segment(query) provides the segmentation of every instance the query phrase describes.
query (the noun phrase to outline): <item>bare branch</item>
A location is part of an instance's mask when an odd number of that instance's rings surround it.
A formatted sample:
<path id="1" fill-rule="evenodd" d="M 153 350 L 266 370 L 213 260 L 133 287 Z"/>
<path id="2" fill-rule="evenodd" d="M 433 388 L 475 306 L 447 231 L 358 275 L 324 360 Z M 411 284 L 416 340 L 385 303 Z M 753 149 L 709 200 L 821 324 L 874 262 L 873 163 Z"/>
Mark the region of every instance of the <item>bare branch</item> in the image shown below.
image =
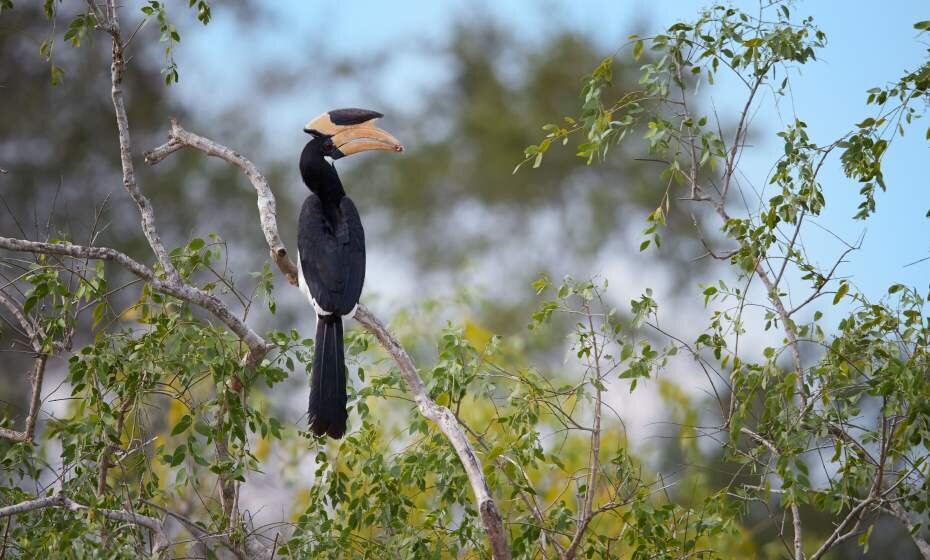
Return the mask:
<path id="1" fill-rule="evenodd" d="M 38 354 L 43 352 L 43 341 L 45 335 L 37 324 L 35 325 L 27 319 L 20 306 L 11 299 L 0 289 L 0 305 L 3 305 L 17 320 L 29 338 L 32 349 Z"/>
<path id="2" fill-rule="evenodd" d="M 117 124 L 124 186 L 127 191 L 138 207 L 140 212 L 142 229 L 153 251 L 162 267 L 173 282 L 180 284 L 180 278 L 172 263 L 157 231 L 155 225 L 154 210 L 149 200 L 142 193 L 136 181 L 132 159 L 132 147 L 128 119 L 123 95 L 122 84 L 126 65 L 124 49 L 120 35 L 118 10 L 113 1 L 108 0 L 107 4 L 109 15 L 107 23 L 107 31 L 112 35 L 111 94 Z"/>
<path id="3" fill-rule="evenodd" d="M 806 209 L 803 209 L 797 220 L 797 222 L 791 239 L 786 249 L 784 259 L 781 267 L 774 281 L 774 286 L 778 287 L 787 268 L 791 255 L 793 249 L 803 224 L 803 221 L 806 215 Z"/>
<path id="4" fill-rule="evenodd" d="M 375 316 L 371 314 L 365 306 L 359 305 L 355 315 L 356 319 L 372 333 L 396 363 L 408 387 L 421 414 L 438 425 L 455 450 L 468 476 L 488 539 L 490 543 L 493 555 L 496 560 L 508 560 L 511 556 L 502 519 L 488 487 L 479 461 L 470 443 L 452 412 L 445 407 L 439 405 L 428 397 L 424 384 L 406 350 Z"/>
<path id="5" fill-rule="evenodd" d="M 833 278 L 839 265 L 845 262 L 845 257 L 851 252 L 859 249 L 861 245 L 861 241 L 858 245 L 847 248 L 840 256 L 834 264 L 827 276 L 822 279 L 815 288 L 814 292 L 802 302 L 788 312 L 787 315 L 789 317 L 804 307 L 812 301 L 824 294 L 823 289 Z M 785 262 L 787 263 L 787 258 Z"/>
<path id="6" fill-rule="evenodd" d="M 234 315 L 224 303 L 214 296 L 195 287 L 157 278 L 152 270 L 123 253 L 112 248 L 69 244 L 57 244 L 37 242 L 14 238 L 0 237 L 0 248 L 16 251 L 105 260 L 117 263 L 132 273 L 146 281 L 153 289 L 200 307 L 211 313 L 233 331 L 249 347 L 249 354 L 246 359 L 247 364 L 257 364 L 267 353 L 268 347 L 263 339 L 240 319 Z"/>
<path id="7" fill-rule="evenodd" d="M 164 528 L 163 523 L 157 519 L 128 511 L 95 508 L 94 512 L 109 519 L 138 525 L 153 531 L 153 552 L 158 553 L 163 551 L 167 553 L 166 549 L 171 545 Z M 60 507 L 74 512 L 87 511 L 89 507 L 78 503 L 58 493 L 59 495 L 31 500 L 0 508 L 0 518 L 7 517 L 39 509 L 51 507 Z"/>
<path id="8" fill-rule="evenodd" d="M 717 260 L 728 260 L 739 253 L 739 249 L 734 249 L 721 254 L 716 253 L 710 246 L 705 238 L 694 214 L 691 213 L 692 222 L 698 234 L 700 240 L 705 249 L 706 254 Z M 693 200 L 702 200 L 697 198 L 693 198 Z M 691 184 L 696 185 L 696 182 Z"/>
<path id="9" fill-rule="evenodd" d="M 275 197 L 265 177 L 252 162 L 237 152 L 216 142 L 183 129 L 176 120 L 172 118 L 169 139 L 167 143 L 145 154 L 145 161 L 151 165 L 155 165 L 182 147 L 187 146 L 200 150 L 208 155 L 222 159 L 239 168 L 251 182 L 256 192 L 261 227 L 271 252 L 271 257 L 291 284 L 297 287 L 297 268 L 290 258 L 277 230 Z"/>
<path id="10" fill-rule="evenodd" d="M 35 428 L 38 414 L 41 402 L 41 391 L 47 359 L 47 354 L 40 354 L 35 361 L 31 378 L 31 393 L 30 404 L 25 426 L 22 432 L 5 428 L 0 428 L 0 437 L 13 441 L 22 442 L 32 441 L 35 433 Z"/>
<path id="11" fill-rule="evenodd" d="M 830 550 L 834 546 L 846 540 L 855 534 L 866 512 L 867 507 L 872 503 L 874 496 L 871 496 L 855 506 L 840 523 L 829 537 L 824 542 L 821 546 L 810 558 L 810 560 L 818 560 Z"/>

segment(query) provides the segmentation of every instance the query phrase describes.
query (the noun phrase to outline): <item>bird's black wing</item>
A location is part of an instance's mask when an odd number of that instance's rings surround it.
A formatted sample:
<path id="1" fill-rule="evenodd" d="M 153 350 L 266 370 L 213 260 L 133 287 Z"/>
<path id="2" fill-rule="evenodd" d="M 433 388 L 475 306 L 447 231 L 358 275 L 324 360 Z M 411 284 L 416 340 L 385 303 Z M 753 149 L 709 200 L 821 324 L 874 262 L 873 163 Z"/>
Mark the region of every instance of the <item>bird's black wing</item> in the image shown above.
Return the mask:
<path id="1" fill-rule="evenodd" d="M 317 306 L 323 311 L 342 315 L 350 313 L 358 301 L 364 279 L 365 263 L 364 234 L 359 216 L 352 201 L 344 197 L 337 215 L 327 218 L 320 199 L 312 193 L 304 202 L 299 219 L 298 244 L 303 281 Z"/>
<path id="2" fill-rule="evenodd" d="M 344 314 L 350 313 L 359 301 L 364 282 L 366 265 L 365 242 L 364 231 L 358 211 L 352 200 L 348 196 L 341 199 L 340 208 L 342 220 L 341 224 L 345 224 L 345 229 L 339 237 L 343 244 L 343 253 L 345 276 L 345 286 L 341 303 L 341 309 Z"/>

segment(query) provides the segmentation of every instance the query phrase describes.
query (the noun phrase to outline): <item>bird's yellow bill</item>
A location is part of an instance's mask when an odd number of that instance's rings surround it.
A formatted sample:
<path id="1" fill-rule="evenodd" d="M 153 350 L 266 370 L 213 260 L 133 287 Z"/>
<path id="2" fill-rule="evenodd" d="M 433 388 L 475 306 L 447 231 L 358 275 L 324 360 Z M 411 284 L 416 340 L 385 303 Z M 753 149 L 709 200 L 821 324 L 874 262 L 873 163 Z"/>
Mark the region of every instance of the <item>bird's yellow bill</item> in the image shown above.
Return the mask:
<path id="1" fill-rule="evenodd" d="M 346 156 L 365 151 L 374 150 L 383 150 L 397 152 L 402 152 L 404 148 L 400 142 L 388 132 L 378 128 L 368 122 L 358 125 L 346 126 L 340 131 L 333 135 L 332 140 L 339 151 Z"/>
<path id="2" fill-rule="evenodd" d="M 337 122 L 345 116 L 341 114 L 349 111 L 358 112 L 364 112 L 360 110 L 339 110 L 324 113 L 310 121 L 305 127 L 305 131 L 330 136 L 336 148 L 345 156 L 372 150 L 381 150 L 397 152 L 403 152 L 403 145 L 390 133 L 373 125 L 372 121 L 382 115 L 380 113 L 363 111 L 371 115 L 365 122 L 357 122 L 353 124 L 337 124 L 334 120 L 334 114 Z"/>

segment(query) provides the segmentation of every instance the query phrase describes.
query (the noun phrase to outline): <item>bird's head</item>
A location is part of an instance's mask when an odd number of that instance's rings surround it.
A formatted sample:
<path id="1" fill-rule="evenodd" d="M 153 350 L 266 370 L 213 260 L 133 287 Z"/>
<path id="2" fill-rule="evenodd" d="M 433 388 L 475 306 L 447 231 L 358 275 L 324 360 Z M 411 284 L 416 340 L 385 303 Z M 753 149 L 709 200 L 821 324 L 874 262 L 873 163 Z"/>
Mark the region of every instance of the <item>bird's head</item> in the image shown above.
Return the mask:
<path id="1" fill-rule="evenodd" d="M 374 120 L 383 117 L 381 113 L 365 109 L 349 108 L 329 111 L 318 116 L 306 124 L 304 131 L 312 136 L 302 152 L 300 164 L 301 173 L 306 183 L 313 188 L 313 183 L 330 180 L 336 176 L 332 161 L 348 156 L 366 151 L 379 150 L 402 152 L 404 148 L 400 142 L 389 133 L 373 125 Z"/>
<path id="2" fill-rule="evenodd" d="M 318 116 L 306 124 L 304 131 L 313 137 L 307 145 L 318 146 L 322 155 L 333 160 L 370 150 L 382 150 L 400 152 L 404 149 L 398 140 L 389 133 L 375 126 L 372 121 L 384 116 L 380 112 L 353 108 L 332 110 Z"/>

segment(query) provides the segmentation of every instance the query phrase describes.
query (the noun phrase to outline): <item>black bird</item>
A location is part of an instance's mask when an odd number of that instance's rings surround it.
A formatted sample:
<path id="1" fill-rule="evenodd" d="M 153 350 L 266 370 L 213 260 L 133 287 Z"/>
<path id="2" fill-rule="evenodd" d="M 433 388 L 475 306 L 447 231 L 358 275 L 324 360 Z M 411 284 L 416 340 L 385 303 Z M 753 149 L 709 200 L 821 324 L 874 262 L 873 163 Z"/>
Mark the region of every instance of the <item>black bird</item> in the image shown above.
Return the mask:
<path id="1" fill-rule="evenodd" d="M 303 149 L 300 160 L 300 170 L 303 181 L 311 192 L 303 204 L 299 218 L 298 233 L 299 287 L 313 305 L 317 318 L 315 353 L 312 366 L 309 405 L 309 428 L 318 436 L 326 434 L 333 438 L 341 438 L 346 430 L 346 370 L 345 366 L 342 317 L 354 315 L 361 294 L 365 273 L 365 247 L 364 232 L 357 209 L 345 192 L 332 161 L 368 150 L 403 151 L 403 147 L 392 135 L 374 126 L 371 121 L 384 116 L 378 112 L 361 109 L 340 109 L 327 112 L 310 121 L 303 130 L 313 137 Z"/>

